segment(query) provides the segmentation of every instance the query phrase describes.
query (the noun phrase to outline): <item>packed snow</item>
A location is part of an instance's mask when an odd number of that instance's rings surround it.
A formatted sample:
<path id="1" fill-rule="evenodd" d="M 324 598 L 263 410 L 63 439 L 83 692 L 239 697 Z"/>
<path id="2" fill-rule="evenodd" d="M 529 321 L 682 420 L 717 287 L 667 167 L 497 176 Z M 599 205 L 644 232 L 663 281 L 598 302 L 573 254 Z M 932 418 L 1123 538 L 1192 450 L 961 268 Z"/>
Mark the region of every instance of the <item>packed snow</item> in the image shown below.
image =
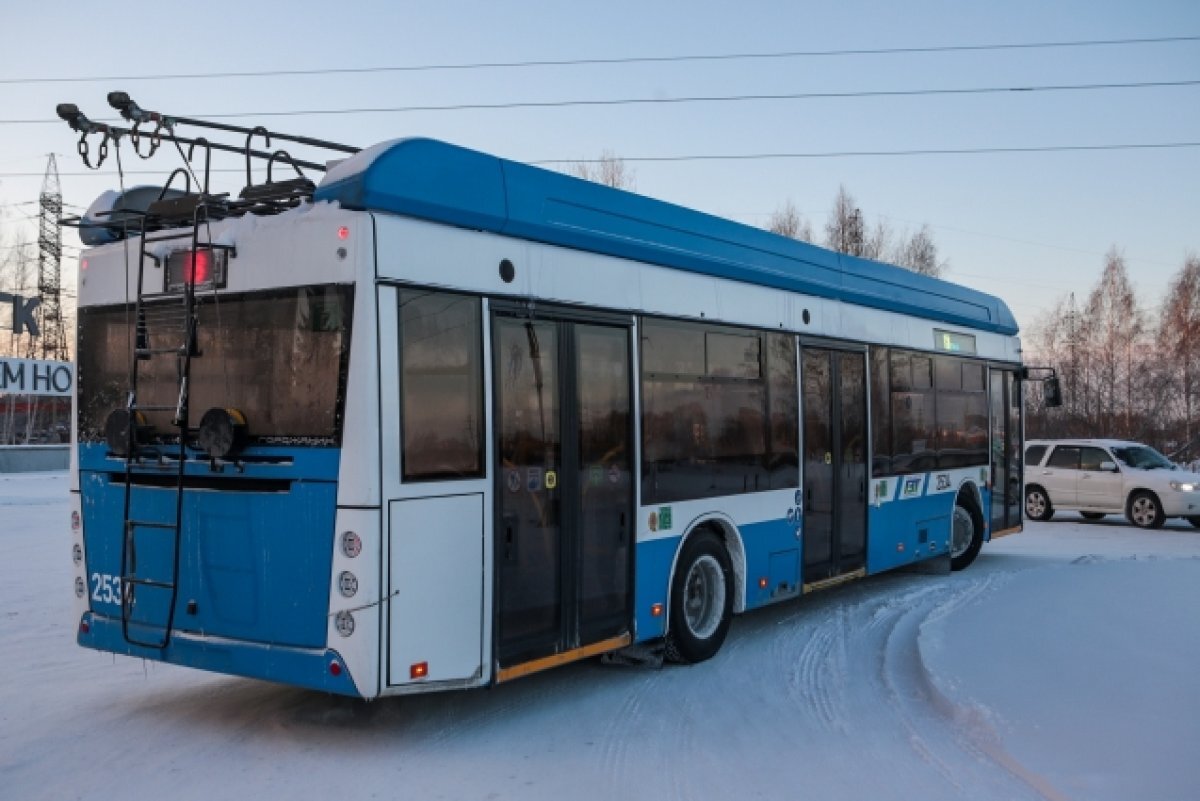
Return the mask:
<path id="1" fill-rule="evenodd" d="M 950 575 L 899 573 L 879 576 L 740 617 L 716 658 L 694 667 L 638 668 L 579 663 L 491 689 L 366 702 L 90 651 L 75 646 L 65 474 L 0 476 L 0 636 L 9 677 L 0 688 L 0 799 L 222 798 L 254 792 L 259 798 L 438 799 L 711 799 L 790 798 L 849 799 L 1124 799 L 1182 801 L 1200 798 L 1200 532 L 1177 520 L 1161 531 L 1138 531 L 1114 516 L 1094 525 L 1067 513 L 986 546 L 973 567 Z"/>

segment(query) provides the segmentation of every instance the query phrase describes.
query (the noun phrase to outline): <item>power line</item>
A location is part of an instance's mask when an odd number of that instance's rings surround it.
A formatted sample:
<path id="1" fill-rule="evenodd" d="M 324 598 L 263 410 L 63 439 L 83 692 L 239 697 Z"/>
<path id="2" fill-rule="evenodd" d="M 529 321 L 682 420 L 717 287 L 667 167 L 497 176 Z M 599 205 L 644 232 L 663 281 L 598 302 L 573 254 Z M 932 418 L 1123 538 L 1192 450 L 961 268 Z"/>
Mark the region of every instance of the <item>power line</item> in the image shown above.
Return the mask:
<path id="1" fill-rule="evenodd" d="M 122 81 L 141 81 L 362 74 L 397 72 L 464 71 L 474 70 L 688 62 L 785 59 L 794 58 L 929 54 L 944 53 L 1136 45 L 1192 42 L 1200 40 L 1200 36 L 1180 36 L 1039 42 L 1030 42 L 906 47 L 805 50 L 651 56 L 486 62 L 267 70 L 259 71 L 235 71 L 146 75 L 86 76 L 35 76 L 0 79 L 0 84 L 83 83 Z"/>
<path id="2" fill-rule="evenodd" d="M 605 107 L 631 105 L 668 105 L 692 103 L 705 103 L 834 99 L 853 99 L 886 97 L 943 96 L 1076 91 L 1121 90 L 1156 88 L 1174 88 L 1200 85 L 1200 78 L 1187 80 L 1120 83 L 1062 84 L 1025 86 L 817 92 L 601 99 L 581 99 L 400 106 L 214 113 L 179 115 L 207 119 L 225 119 L 257 117 L 330 116 L 389 113 L 478 111 L 532 109 L 552 109 L 578 107 Z M 58 118 L 0 120 L 1 125 L 59 124 Z M 106 118 L 98 121 L 121 122 L 115 118 Z"/>
<path id="3" fill-rule="evenodd" d="M 661 162 L 776 160 L 857 157 L 897 157 L 947 155 L 1013 154 L 1034 153 L 1177 149 L 1200 147 L 1200 141 L 1102 144 L 1094 145 L 1058 145 L 1014 147 L 945 148 L 893 150 L 828 151 L 824 152 L 780 152 L 737 154 L 704 154 L 637 156 L 620 156 L 621 161 L 642 163 Z M 557 158 L 527 161 L 534 165 L 597 163 L 604 159 Z M 108 169 L 59 173 L 64 176 L 77 177 L 93 176 L 109 178 L 116 174 Z M 17 172 L 13 173 L 0 173 L 0 178 L 41 177 L 41 173 Z M 125 175 L 162 175 L 162 170 L 125 170 Z M 212 173 L 243 173 L 245 169 L 233 168 L 212 168 Z"/>

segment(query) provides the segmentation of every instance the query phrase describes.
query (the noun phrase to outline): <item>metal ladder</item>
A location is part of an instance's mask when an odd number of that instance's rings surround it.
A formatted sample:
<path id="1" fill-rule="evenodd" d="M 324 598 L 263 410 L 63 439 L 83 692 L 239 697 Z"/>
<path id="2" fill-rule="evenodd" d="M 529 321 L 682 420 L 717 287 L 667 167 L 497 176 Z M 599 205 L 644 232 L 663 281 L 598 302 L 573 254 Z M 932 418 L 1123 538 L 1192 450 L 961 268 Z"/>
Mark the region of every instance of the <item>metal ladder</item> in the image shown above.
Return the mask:
<path id="1" fill-rule="evenodd" d="M 185 478 L 188 459 L 190 377 L 192 359 L 199 356 L 197 332 L 198 321 L 195 286 L 197 253 L 220 247 L 200 240 L 201 226 L 208 221 L 208 208 L 205 194 L 188 196 L 195 205 L 191 233 L 164 235 L 151 238 L 143 228 L 137 277 L 134 348 L 126 406 L 126 451 L 121 562 L 122 633 L 127 643 L 162 650 L 170 643 L 178 592 Z M 142 463 L 147 452 L 138 442 L 138 424 L 142 412 L 173 412 L 172 424 L 179 431 L 175 470 L 173 518 L 169 520 L 150 520 L 137 518 L 132 507 L 134 466 Z M 165 307 L 155 304 L 149 314 L 145 304 L 145 273 L 147 260 L 160 261 L 147 250 L 152 243 L 190 238 L 190 269 L 186 269 L 181 307 L 174 315 L 161 312 Z M 140 363 L 174 357 L 178 376 L 177 400 L 174 406 L 140 404 L 138 383 Z M 152 577 L 138 572 L 138 532 L 148 537 L 167 538 L 170 543 L 170 575 Z M 157 621 L 134 618 L 139 589 L 148 595 L 166 596 L 167 607 L 160 636 L 147 636 L 146 631 L 157 629 Z M 178 322 L 179 345 L 166 347 L 152 347 L 151 320 L 156 328 Z M 160 449 L 153 453 L 161 466 L 169 460 Z M 168 201 L 177 207 L 183 198 Z M 146 214 L 154 215 L 153 203 Z M 163 259 L 164 278 L 168 267 Z"/>

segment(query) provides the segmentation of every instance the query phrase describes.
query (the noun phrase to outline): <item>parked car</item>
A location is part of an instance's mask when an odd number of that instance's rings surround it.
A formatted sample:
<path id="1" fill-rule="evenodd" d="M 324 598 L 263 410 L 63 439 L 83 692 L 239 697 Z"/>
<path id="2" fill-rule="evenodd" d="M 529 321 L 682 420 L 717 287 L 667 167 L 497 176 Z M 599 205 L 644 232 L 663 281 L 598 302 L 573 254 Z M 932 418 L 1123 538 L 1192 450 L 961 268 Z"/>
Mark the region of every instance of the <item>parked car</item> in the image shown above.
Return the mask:
<path id="1" fill-rule="evenodd" d="M 1056 510 L 1078 510 L 1086 519 L 1097 520 L 1108 514 L 1124 514 L 1131 523 L 1142 528 L 1158 528 L 1170 517 L 1181 517 L 1200 529 L 1200 474 L 1184 471 L 1148 445 L 1127 441 L 1090 439 L 1059 440 L 1032 440 L 1027 443 L 1024 472 L 1026 516 L 1034 520 L 1049 520 Z"/>

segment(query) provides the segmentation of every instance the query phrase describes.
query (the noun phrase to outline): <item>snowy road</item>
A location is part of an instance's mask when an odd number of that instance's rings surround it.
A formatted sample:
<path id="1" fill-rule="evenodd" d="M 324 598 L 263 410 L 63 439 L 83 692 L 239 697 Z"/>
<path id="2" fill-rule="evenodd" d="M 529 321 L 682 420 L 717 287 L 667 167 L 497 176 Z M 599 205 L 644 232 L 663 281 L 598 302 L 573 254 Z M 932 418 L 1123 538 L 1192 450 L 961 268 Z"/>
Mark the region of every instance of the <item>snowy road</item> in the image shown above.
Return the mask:
<path id="1" fill-rule="evenodd" d="M 261 798 L 545 799 L 584 798 L 727 799 L 775 798 L 898 799 L 1200 799 L 1200 621 L 1200 532 L 1173 522 L 1160 532 L 1138 532 L 1115 519 L 1089 525 L 1070 515 L 985 547 L 974 567 L 950 576 L 899 574 L 873 578 L 737 619 L 722 652 L 708 664 L 653 670 L 578 664 L 489 690 L 367 703 L 86 651 L 74 645 L 64 475 L 0 477 L 0 640 L 9 676 L 0 688 L 0 799 L 223 798 L 251 793 Z"/>

